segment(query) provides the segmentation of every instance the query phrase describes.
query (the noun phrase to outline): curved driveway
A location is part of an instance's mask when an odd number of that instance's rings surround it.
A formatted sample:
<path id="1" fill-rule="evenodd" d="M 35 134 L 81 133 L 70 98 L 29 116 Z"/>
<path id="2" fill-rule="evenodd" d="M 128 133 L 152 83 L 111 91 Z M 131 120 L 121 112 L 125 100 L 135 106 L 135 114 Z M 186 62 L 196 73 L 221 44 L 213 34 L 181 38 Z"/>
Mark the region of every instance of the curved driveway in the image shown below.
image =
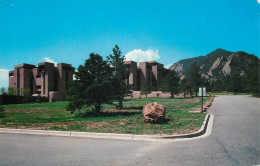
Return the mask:
<path id="1" fill-rule="evenodd" d="M 212 134 L 205 138 L 187 141 L 169 142 L 128 141 L 124 140 L 95 139 L 66 137 L 32 135 L 14 134 L 8 134 L 0 133 L 0 165 L 93 165 L 260 165 L 260 99 L 247 96 L 220 96 L 216 97 L 210 110 L 210 113 L 215 115 Z"/>

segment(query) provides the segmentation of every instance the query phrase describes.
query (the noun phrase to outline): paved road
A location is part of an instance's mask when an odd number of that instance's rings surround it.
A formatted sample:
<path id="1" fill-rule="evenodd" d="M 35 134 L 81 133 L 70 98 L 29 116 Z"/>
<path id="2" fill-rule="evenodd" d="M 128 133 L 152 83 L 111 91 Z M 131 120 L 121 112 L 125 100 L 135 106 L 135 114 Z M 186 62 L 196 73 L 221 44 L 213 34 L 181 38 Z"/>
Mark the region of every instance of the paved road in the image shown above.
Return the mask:
<path id="1" fill-rule="evenodd" d="M 175 142 L 158 142 L 136 141 L 114 140 L 64 137 L 12 134 L 0 134 L 0 165 L 92 165 L 260 165 L 260 99 L 244 96 L 222 96 L 216 98 L 211 108 L 211 114 L 215 115 L 212 135 L 208 137 L 200 139 L 187 141 Z"/>

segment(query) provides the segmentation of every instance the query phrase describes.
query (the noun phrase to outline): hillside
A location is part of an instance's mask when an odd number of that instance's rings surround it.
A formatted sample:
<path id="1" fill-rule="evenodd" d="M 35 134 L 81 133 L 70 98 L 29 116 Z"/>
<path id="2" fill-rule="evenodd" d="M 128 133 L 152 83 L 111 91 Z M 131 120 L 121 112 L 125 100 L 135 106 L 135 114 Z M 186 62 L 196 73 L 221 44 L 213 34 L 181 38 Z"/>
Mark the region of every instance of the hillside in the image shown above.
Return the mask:
<path id="1" fill-rule="evenodd" d="M 182 78 L 187 77 L 190 66 L 195 62 L 196 62 L 200 65 L 201 70 L 200 74 L 209 80 L 216 80 L 220 77 L 221 77 L 233 74 L 238 72 L 241 76 L 243 76 L 245 72 L 250 66 L 252 64 L 256 62 L 259 63 L 259 58 L 252 54 L 248 54 L 245 52 L 240 51 L 236 52 L 232 52 L 228 51 L 219 48 L 214 51 L 204 56 L 201 56 L 187 59 L 181 60 L 172 65 L 169 69 L 171 70 L 175 70 L 181 77 Z"/>

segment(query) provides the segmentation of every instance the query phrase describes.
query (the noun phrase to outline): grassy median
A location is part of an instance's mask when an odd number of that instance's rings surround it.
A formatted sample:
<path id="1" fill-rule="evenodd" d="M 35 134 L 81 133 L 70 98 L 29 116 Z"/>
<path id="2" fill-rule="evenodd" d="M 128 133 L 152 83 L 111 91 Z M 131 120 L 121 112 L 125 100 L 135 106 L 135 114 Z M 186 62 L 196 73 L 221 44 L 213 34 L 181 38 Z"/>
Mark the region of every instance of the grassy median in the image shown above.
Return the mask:
<path id="1" fill-rule="evenodd" d="M 116 110 L 114 106 L 103 104 L 101 113 L 97 116 L 89 115 L 86 117 L 82 117 L 80 112 L 77 112 L 73 115 L 66 111 L 66 106 L 69 102 L 62 102 L 30 104 L 5 105 L 5 117 L 0 119 L 0 127 L 31 129 L 58 130 L 62 130 L 94 132 L 115 133 L 147 134 L 181 134 L 194 132 L 198 130 L 201 126 L 205 117 L 205 114 L 197 113 L 191 113 L 188 111 L 199 111 L 201 104 L 199 98 L 180 99 L 160 98 L 147 98 L 143 99 L 128 99 L 124 101 L 124 110 Z M 142 111 L 143 106 L 150 102 L 157 102 L 165 106 L 166 106 L 166 122 L 162 124 L 148 124 L 143 122 Z M 211 98 L 205 97 L 205 102 Z M 88 112 L 88 109 L 84 110 Z"/>

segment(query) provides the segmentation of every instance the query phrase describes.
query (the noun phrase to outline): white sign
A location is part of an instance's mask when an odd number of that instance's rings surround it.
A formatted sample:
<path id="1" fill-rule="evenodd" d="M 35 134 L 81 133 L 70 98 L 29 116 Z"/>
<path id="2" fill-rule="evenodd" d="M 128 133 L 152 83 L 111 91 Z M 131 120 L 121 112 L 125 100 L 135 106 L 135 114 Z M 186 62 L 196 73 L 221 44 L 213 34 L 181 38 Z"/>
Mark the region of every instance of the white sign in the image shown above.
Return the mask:
<path id="1" fill-rule="evenodd" d="M 206 96 L 206 88 L 204 87 L 200 87 L 199 90 L 199 96 L 203 96 L 201 95 Z"/>

